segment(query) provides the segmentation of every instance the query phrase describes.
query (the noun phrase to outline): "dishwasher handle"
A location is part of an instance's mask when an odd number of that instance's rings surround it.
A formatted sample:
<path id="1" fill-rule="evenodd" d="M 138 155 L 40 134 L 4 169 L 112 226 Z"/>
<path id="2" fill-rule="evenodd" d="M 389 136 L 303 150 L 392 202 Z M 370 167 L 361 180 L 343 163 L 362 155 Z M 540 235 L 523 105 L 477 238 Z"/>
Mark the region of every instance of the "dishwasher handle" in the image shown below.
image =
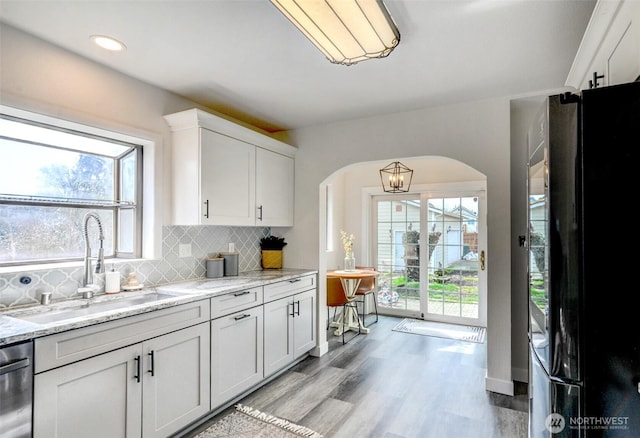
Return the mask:
<path id="1" fill-rule="evenodd" d="M 30 358 L 22 358 L 11 362 L 9 362 L 3 365 L 0 365 L 0 375 L 4 375 L 17 370 L 28 367 L 30 364 Z"/>

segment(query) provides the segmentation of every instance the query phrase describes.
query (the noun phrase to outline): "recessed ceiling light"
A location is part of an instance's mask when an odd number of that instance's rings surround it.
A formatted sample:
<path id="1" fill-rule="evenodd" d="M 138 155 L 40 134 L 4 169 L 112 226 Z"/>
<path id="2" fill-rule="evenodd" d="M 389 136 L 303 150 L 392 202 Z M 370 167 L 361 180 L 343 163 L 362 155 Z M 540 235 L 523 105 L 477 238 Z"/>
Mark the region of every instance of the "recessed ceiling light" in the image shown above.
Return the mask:
<path id="1" fill-rule="evenodd" d="M 126 49 L 126 46 L 121 42 L 111 37 L 106 36 L 102 35 L 94 35 L 90 37 L 93 42 L 99 46 L 107 50 L 112 51 L 122 51 Z"/>

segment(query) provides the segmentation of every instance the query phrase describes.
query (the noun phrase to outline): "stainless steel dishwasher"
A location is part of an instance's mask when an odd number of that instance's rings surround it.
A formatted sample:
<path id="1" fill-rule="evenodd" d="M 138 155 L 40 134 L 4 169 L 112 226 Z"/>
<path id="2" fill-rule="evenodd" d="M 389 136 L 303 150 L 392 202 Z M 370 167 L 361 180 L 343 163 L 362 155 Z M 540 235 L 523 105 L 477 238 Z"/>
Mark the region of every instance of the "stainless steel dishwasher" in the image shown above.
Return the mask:
<path id="1" fill-rule="evenodd" d="M 0 347 L 0 438 L 30 438 L 32 434 L 32 407 L 33 385 L 33 343 L 29 341 Z"/>

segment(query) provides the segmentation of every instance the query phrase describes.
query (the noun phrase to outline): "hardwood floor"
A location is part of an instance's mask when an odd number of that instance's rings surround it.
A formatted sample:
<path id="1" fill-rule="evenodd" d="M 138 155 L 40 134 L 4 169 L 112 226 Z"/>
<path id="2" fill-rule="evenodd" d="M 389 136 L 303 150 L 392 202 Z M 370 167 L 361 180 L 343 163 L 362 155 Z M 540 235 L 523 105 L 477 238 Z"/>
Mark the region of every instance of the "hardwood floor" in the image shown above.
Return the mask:
<path id="1" fill-rule="evenodd" d="M 241 400 L 240 403 L 310 428 L 328 437 L 448 438 L 492 438 L 496 437 L 513 438 L 527 437 L 528 401 L 525 384 L 517 384 L 514 398 L 485 391 L 486 355 L 486 344 L 481 344 L 396 332 L 391 329 L 402 319 L 381 316 L 378 323 L 370 326 L 371 333 L 357 336 L 343 346 L 340 338 L 328 333 L 331 351 L 321 358 L 310 357 L 254 393 Z M 218 416 L 227 415 L 229 409 Z"/>

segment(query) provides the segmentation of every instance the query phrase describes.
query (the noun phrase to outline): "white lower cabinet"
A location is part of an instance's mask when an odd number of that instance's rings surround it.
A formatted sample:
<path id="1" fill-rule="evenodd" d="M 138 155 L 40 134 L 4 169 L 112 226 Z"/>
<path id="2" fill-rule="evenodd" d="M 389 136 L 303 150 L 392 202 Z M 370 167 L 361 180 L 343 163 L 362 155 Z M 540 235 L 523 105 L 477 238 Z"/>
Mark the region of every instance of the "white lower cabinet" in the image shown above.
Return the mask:
<path id="1" fill-rule="evenodd" d="M 209 412 L 210 404 L 210 323 L 204 323 L 143 342 L 143 354 L 146 358 L 147 368 L 142 370 L 143 376 L 143 416 L 142 429 L 144 437 L 166 437 L 175 432 Z"/>
<path id="2" fill-rule="evenodd" d="M 316 293 L 315 289 L 307 291 L 292 296 L 278 299 L 264 304 L 264 374 L 268 376 L 283 368 L 299 357 L 306 353 L 314 347 L 316 342 L 315 331 L 315 321 Z"/>
<path id="3" fill-rule="evenodd" d="M 211 321 L 211 338 L 212 342 L 211 357 L 211 405 L 214 409 L 257 384 L 263 379 L 263 313 L 261 305 L 215 319 Z"/>
<path id="4" fill-rule="evenodd" d="M 55 334 L 35 339 L 33 438 L 107 438 L 132 437 L 157 438 L 171 436 L 260 384 L 264 379 L 285 368 L 314 348 L 316 343 L 316 275 L 312 274 L 216 296 L 203 300 Z"/>
<path id="5" fill-rule="evenodd" d="M 80 362 L 35 375 L 34 380 L 34 438 L 98 437 L 134 437 L 141 436 L 142 408 L 142 384 L 136 380 L 140 374 L 138 364 L 142 354 L 142 345 L 134 345 L 87 359 Z"/>
<path id="6" fill-rule="evenodd" d="M 125 437 L 166 437 L 206 414 L 210 409 L 209 374 L 210 325 L 203 323 L 38 374 L 34 378 L 34 438 L 102 437 L 106 438 Z"/>

